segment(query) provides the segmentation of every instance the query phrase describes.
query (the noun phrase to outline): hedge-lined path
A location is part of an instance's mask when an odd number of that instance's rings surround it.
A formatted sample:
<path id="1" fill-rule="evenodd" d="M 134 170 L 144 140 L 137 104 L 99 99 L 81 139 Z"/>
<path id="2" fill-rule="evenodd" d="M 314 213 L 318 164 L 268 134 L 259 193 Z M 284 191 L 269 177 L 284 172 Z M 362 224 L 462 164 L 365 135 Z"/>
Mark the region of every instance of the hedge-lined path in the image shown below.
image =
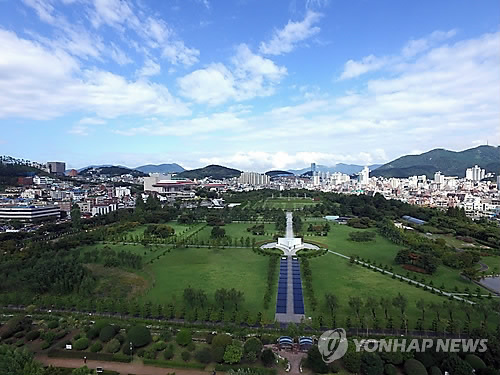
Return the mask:
<path id="1" fill-rule="evenodd" d="M 105 370 L 110 370 L 115 371 L 123 375 L 133 374 L 138 375 L 164 375 L 168 373 L 175 373 L 179 375 L 206 375 L 207 371 L 189 369 L 169 368 L 165 368 L 145 365 L 141 362 L 136 362 L 126 363 L 90 360 L 84 363 L 83 359 L 55 358 L 50 358 L 45 355 L 39 355 L 34 358 L 41 363 L 47 366 L 51 365 L 56 367 L 75 368 L 79 368 L 86 365 L 90 369 L 96 369 L 96 367 L 101 367 Z"/>

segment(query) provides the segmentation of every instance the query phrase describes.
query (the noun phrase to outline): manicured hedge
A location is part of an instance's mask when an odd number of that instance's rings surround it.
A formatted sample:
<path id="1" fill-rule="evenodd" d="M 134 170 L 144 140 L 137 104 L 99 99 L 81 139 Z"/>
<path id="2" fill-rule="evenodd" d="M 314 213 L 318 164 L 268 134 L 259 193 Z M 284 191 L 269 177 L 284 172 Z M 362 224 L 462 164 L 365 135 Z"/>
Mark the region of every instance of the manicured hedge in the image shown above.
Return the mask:
<path id="1" fill-rule="evenodd" d="M 482 369 L 486 368 L 486 365 L 483 360 L 476 355 L 474 354 L 467 354 L 465 357 L 465 361 L 469 363 L 475 371 L 476 370 Z"/>
<path id="2" fill-rule="evenodd" d="M 415 359 L 409 359 L 405 362 L 404 366 L 405 372 L 408 375 L 428 375 L 427 371 L 424 365 L 419 361 Z"/>
<path id="3" fill-rule="evenodd" d="M 215 370 L 218 371 L 226 372 L 232 369 L 232 370 L 236 370 L 240 369 L 244 370 L 249 369 L 255 374 L 260 375 L 276 375 L 277 373 L 277 369 L 273 368 L 255 367 L 236 365 L 216 364 L 215 366 Z"/>
<path id="4" fill-rule="evenodd" d="M 127 333 L 127 342 L 132 342 L 134 348 L 139 348 L 145 346 L 151 342 L 152 338 L 150 332 L 145 326 L 138 325 L 131 328 Z"/>
<path id="5" fill-rule="evenodd" d="M 384 374 L 389 375 L 395 375 L 397 374 L 397 370 L 395 366 L 391 364 L 385 364 L 384 369 Z"/>
<path id="6" fill-rule="evenodd" d="M 97 353 L 87 352 L 72 350 L 67 350 L 51 349 L 48 353 L 48 357 L 55 358 L 76 358 L 81 359 L 85 356 L 90 360 L 112 361 L 117 362 L 123 362 L 127 363 L 131 361 L 131 357 L 119 353 L 115 354 L 105 353 Z"/>
<path id="7" fill-rule="evenodd" d="M 436 366 L 432 366 L 429 371 L 429 375 L 443 375 L 441 370 L 437 367 Z"/>
<path id="8" fill-rule="evenodd" d="M 84 350 L 88 348 L 89 344 L 89 339 L 85 338 L 87 337 L 83 337 L 77 340 L 76 340 L 73 346 L 74 346 L 75 350 Z"/>
<path id="9" fill-rule="evenodd" d="M 175 368 L 185 368 L 202 369 L 206 368 L 204 364 L 195 363 L 191 363 L 175 361 L 158 360 L 148 359 L 143 359 L 143 363 L 146 365 L 151 365 L 159 367 L 170 368 L 170 367 Z"/>

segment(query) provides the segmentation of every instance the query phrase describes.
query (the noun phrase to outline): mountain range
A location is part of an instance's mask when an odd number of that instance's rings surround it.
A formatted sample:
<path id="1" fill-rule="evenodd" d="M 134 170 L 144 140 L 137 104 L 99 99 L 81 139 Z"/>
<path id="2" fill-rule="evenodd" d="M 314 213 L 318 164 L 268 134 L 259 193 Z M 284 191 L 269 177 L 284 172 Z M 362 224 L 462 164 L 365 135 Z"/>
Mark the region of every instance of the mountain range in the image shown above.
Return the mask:
<path id="1" fill-rule="evenodd" d="M 137 167 L 135 169 L 140 171 L 144 173 L 179 173 L 185 171 L 183 167 L 176 163 L 172 163 L 168 164 L 162 164 L 156 165 L 150 164 Z"/>
<path id="2" fill-rule="evenodd" d="M 210 177 L 214 179 L 222 179 L 235 177 L 239 177 L 242 172 L 238 170 L 218 165 L 208 165 L 208 166 L 201 168 L 191 170 L 187 170 L 177 174 L 177 177 L 180 177 L 192 179 L 201 179 L 206 177 Z"/>
<path id="3" fill-rule="evenodd" d="M 393 177 L 404 178 L 414 175 L 425 175 L 429 178 L 432 178 L 435 172 L 440 171 L 445 175 L 452 176 L 464 177 L 466 169 L 477 165 L 489 172 L 493 172 L 498 175 L 500 171 L 500 147 L 483 145 L 477 147 L 458 152 L 441 149 L 436 149 L 417 155 L 409 155 L 403 156 L 381 166 L 372 172 L 371 176 Z"/>
<path id="4" fill-rule="evenodd" d="M 373 164 L 368 166 L 372 176 L 393 177 L 404 178 L 414 175 L 425 175 L 431 179 L 436 171 L 441 171 L 444 175 L 464 177 L 466 169 L 477 165 L 489 172 L 500 174 L 500 147 L 483 145 L 477 147 L 458 152 L 441 149 L 436 149 L 417 155 L 406 155 L 385 164 Z M 103 174 L 119 174 L 128 173 L 140 176 L 150 173 L 175 173 L 180 177 L 195 179 L 210 177 L 217 179 L 237 177 L 241 174 L 240 170 L 218 165 L 212 165 L 187 171 L 177 163 L 155 165 L 150 164 L 131 169 L 123 166 L 103 165 L 89 166 L 78 171 L 83 172 L 91 168 L 101 168 Z M 339 172 L 351 175 L 358 173 L 363 169 L 362 165 L 338 163 L 332 166 L 316 165 L 316 171 L 333 173 Z M 280 171 L 274 170 L 266 172 L 270 176 L 288 173 L 298 175 L 310 173 L 310 167 L 299 169 L 291 169 L 287 171 Z"/>

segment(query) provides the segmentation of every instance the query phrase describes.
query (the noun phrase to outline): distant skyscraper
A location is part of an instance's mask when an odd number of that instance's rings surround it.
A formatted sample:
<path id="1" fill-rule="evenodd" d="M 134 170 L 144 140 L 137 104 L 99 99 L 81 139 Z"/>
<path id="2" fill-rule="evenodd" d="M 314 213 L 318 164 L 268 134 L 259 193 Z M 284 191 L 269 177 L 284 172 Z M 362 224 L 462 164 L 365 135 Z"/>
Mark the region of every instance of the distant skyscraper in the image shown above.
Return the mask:
<path id="1" fill-rule="evenodd" d="M 466 169 L 466 180 L 479 181 L 485 178 L 485 170 L 480 168 L 480 167 L 476 165 L 472 168 L 470 168 Z"/>
<path id="2" fill-rule="evenodd" d="M 57 175 L 64 175 L 65 173 L 65 163 L 63 162 L 47 162 L 47 167 L 49 171 L 49 173 Z"/>
<path id="3" fill-rule="evenodd" d="M 361 185 L 365 185 L 368 184 L 369 180 L 369 169 L 366 165 L 360 173 L 359 171 L 359 182 Z"/>
<path id="4" fill-rule="evenodd" d="M 311 163 L 311 171 L 313 175 L 315 174 L 316 170 L 316 163 Z"/>

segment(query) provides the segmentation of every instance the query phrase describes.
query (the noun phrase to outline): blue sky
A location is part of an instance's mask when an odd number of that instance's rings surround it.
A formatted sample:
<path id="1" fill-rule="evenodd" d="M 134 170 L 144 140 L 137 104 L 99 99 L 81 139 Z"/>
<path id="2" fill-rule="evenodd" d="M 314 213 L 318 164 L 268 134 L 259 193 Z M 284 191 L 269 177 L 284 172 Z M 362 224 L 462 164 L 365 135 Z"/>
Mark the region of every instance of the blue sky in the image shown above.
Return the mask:
<path id="1" fill-rule="evenodd" d="M 438 147 L 460 150 L 486 143 L 497 145 L 500 138 L 500 2 L 492 1 L 338 1 L 166 0 L 162 1 L 130 0 L 0 0 L 0 153 L 38 161 L 63 160 L 70 168 L 110 162 L 133 167 L 149 163 L 177 162 L 188 169 L 214 163 L 250 170 L 286 169 L 305 166 L 312 162 L 329 165 L 339 162 L 365 164 L 385 162 L 405 154 L 421 152 Z"/>

